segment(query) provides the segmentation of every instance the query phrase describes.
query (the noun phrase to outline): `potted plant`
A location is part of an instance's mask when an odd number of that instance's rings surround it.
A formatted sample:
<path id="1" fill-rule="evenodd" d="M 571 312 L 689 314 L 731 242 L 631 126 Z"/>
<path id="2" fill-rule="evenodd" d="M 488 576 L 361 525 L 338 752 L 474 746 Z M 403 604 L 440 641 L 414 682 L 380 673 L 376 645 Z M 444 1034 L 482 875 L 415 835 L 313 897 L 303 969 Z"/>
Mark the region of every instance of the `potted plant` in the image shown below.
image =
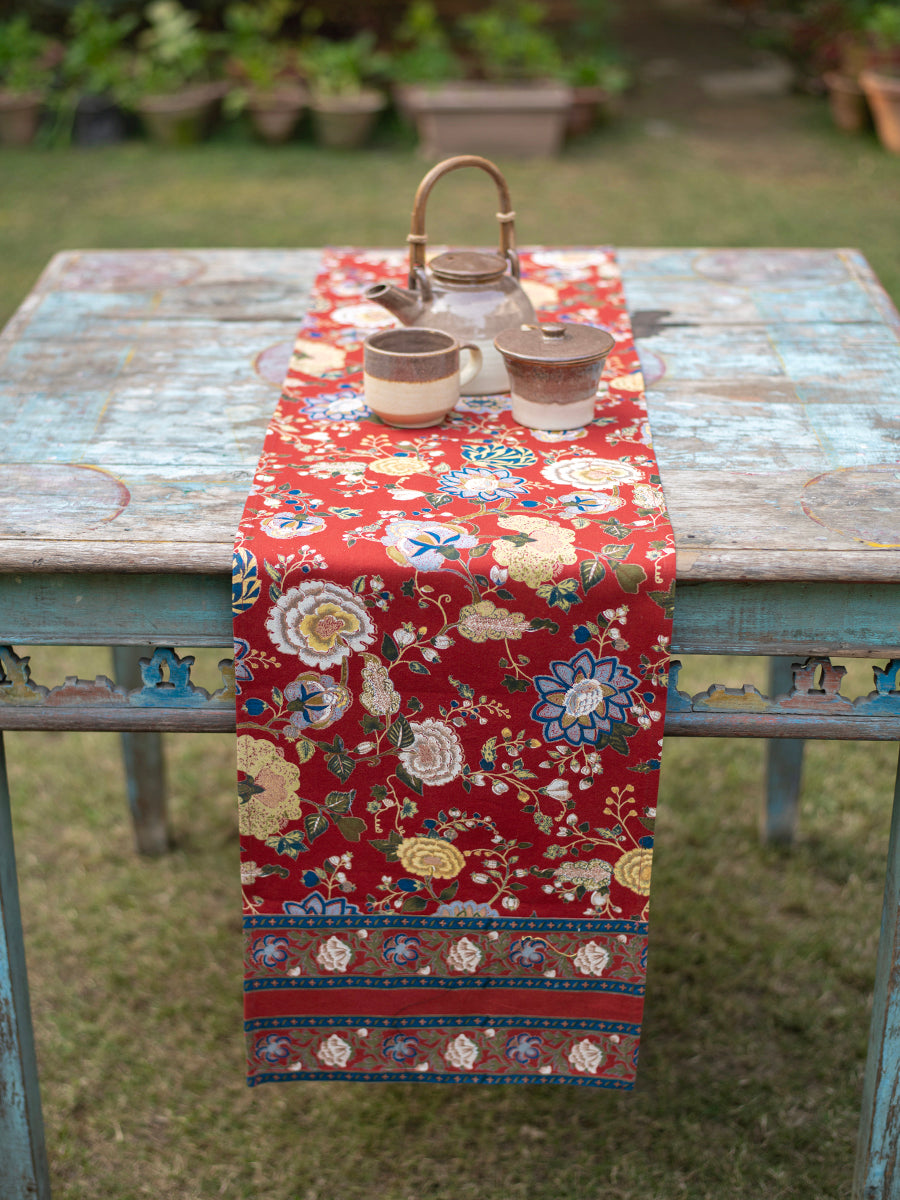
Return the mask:
<path id="1" fill-rule="evenodd" d="M 396 108 L 402 117 L 412 123 L 416 123 L 421 89 L 433 90 L 450 81 L 462 79 L 464 72 L 462 61 L 453 47 L 449 34 L 441 22 L 432 0 L 413 0 L 395 31 L 391 70 L 393 80 L 392 93 Z"/>
<path id="2" fill-rule="evenodd" d="M 296 0 L 267 0 L 259 4 L 243 2 L 231 4 L 226 10 L 224 18 L 227 31 L 228 69 L 237 84 L 228 92 L 226 109 L 231 115 L 246 110 L 255 131 L 266 142 L 277 145 L 290 139 L 307 102 L 307 93 L 301 83 L 296 46 L 277 38 L 285 20 L 296 7 Z"/>
<path id="3" fill-rule="evenodd" d="M 562 58 L 555 39 L 544 25 L 545 9 L 533 0 L 500 0 L 495 4 L 460 18 L 457 29 L 467 55 L 469 79 L 429 89 L 420 87 L 414 98 L 423 152 L 431 158 L 470 152 L 488 155 L 538 156 L 555 154 L 560 149 L 572 100 L 571 88 L 562 81 Z"/>
<path id="4" fill-rule="evenodd" d="M 860 82 L 871 110 L 877 134 L 884 148 L 894 153 L 900 153 L 900 10 L 895 3 L 880 3 L 875 5 L 864 23 L 872 42 L 873 51 L 872 64 L 860 73 Z"/>
<path id="5" fill-rule="evenodd" d="M 154 140 L 167 145 L 192 144 L 204 136 L 211 126 L 226 89 L 221 82 L 214 82 L 211 77 L 214 44 L 211 38 L 198 28 L 198 16 L 182 7 L 178 0 L 154 0 L 146 8 L 147 26 L 139 36 L 137 50 L 133 58 L 128 94 L 130 103 L 138 113 L 149 136 Z"/>
<path id="6" fill-rule="evenodd" d="M 371 84 L 387 76 L 388 56 L 377 49 L 374 35 L 369 31 L 360 31 L 352 39 L 334 40 L 318 35 L 309 39 L 301 49 L 300 60 L 310 91 L 310 105 L 316 137 L 320 144 L 335 148 L 356 148 L 368 139 L 378 115 L 387 106 L 384 92 Z"/>
<path id="7" fill-rule="evenodd" d="M 125 120 L 118 100 L 127 91 L 130 59 L 125 44 L 138 22 L 130 13 L 110 18 L 95 0 L 80 0 L 71 13 L 67 27 L 67 37 L 60 71 L 62 86 L 58 106 L 71 129 L 72 140 L 81 145 L 106 144 L 122 140 L 125 133 Z"/>
<path id="8" fill-rule="evenodd" d="M 0 23 L 0 144 L 11 146 L 26 146 L 32 142 L 38 129 L 45 99 L 54 77 L 55 47 L 49 38 L 32 29 L 26 16 L 20 15 Z"/>
<path id="9" fill-rule="evenodd" d="M 598 118 L 609 119 L 618 114 L 622 95 L 631 82 L 631 74 L 625 66 L 611 56 L 599 55 L 581 55 L 572 59 L 565 72 L 565 77 L 572 89 L 572 104 L 567 118 L 566 131 L 567 136 L 579 136 L 589 132 Z"/>

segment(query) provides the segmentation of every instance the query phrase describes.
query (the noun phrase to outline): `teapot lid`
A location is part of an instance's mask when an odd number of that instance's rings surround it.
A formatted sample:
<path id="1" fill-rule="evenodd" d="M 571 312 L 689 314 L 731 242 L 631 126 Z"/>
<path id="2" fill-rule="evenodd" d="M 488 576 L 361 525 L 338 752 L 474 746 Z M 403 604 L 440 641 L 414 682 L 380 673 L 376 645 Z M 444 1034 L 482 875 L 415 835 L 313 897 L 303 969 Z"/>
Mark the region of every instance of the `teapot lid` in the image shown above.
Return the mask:
<path id="1" fill-rule="evenodd" d="M 467 250 L 452 250 L 438 255 L 431 259 L 428 265 L 430 270 L 437 278 L 453 283 L 484 283 L 496 278 L 504 273 L 507 267 L 507 260 L 498 254 Z"/>
<path id="2" fill-rule="evenodd" d="M 615 339 L 605 330 L 591 325 L 568 322 L 549 322 L 536 325 L 523 325 L 503 330 L 493 341 L 499 351 L 513 359 L 530 362 L 568 364 L 595 361 L 606 357 L 615 344 Z"/>

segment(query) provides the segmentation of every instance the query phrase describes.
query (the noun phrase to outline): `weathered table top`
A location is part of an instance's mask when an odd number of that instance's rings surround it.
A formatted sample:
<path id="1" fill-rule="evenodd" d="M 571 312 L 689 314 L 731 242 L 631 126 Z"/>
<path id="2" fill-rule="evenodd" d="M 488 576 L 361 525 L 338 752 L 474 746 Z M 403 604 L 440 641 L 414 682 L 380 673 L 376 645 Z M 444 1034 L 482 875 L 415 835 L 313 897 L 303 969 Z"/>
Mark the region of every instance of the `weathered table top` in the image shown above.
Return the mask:
<path id="1" fill-rule="evenodd" d="M 0 610 L 0 640 L 228 644 L 228 617 L 220 602 L 230 569 L 233 535 L 317 266 L 315 250 L 66 251 L 55 257 L 0 338 Z M 676 535 L 679 595 L 675 641 L 682 651 L 736 649 L 748 652 L 896 653 L 900 638 L 900 319 L 860 254 L 847 250 L 622 250 L 619 257 L 645 375 L 653 436 Z M 113 615 L 102 628 L 94 612 L 103 599 Z M 397 250 L 398 280 L 405 256 Z"/>

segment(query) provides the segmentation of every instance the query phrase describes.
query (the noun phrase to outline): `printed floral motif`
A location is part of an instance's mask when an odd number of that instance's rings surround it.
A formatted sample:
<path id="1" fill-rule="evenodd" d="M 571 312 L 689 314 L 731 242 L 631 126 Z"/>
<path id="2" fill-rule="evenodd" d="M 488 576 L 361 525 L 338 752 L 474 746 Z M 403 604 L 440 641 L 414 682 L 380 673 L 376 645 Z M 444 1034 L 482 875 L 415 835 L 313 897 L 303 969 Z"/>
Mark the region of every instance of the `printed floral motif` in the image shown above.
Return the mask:
<path id="1" fill-rule="evenodd" d="M 382 541 L 388 548 L 388 556 L 395 562 L 423 571 L 436 571 L 449 564 L 452 558 L 458 558 L 460 550 L 469 549 L 477 544 L 477 539 L 460 526 L 427 521 L 414 521 L 403 520 L 392 522 L 386 529 Z"/>
<path id="2" fill-rule="evenodd" d="M 492 601 L 484 600 L 472 605 L 468 605 L 460 610 L 458 628 L 460 633 L 472 642 L 483 643 L 490 640 L 516 640 L 522 637 L 530 624 L 523 613 L 510 613 L 507 609 L 496 606 Z"/>
<path id="3" fill-rule="evenodd" d="M 617 860 L 614 869 L 615 879 L 624 886 L 641 895 L 649 895 L 652 864 L 652 851 L 648 848 L 638 847 L 628 851 Z"/>
<path id="4" fill-rule="evenodd" d="M 269 741 L 249 735 L 240 735 L 237 742 L 237 763 L 244 782 L 239 781 L 240 804 L 239 809 L 239 831 L 262 840 L 276 833 L 287 822 L 300 817 L 299 784 L 299 768 L 287 760 L 283 749 Z"/>
<path id="5" fill-rule="evenodd" d="M 401 703 L 399 695 L 393 687 L 387 668 L 373 655 L 365 655 L 365 664 L 362 673 L 364 687 L 360 695 L 360 702 L 371 714 L 381 716 L 392 715 L 398 711 Z"/>
<path id="6" fill-rule="evenodd" d="M 408 872 L 427 878 L 451 879 L 457 876 L 465 865 L 465 858 L 452 843 L 433 838 L 412 837 L 402 840 L 396 849 L 399 860 Z"/>
<path id="7" fill-rule="evenodd" d="M 594 457 L 576 459 L 560 460 L 546 467 L 542 472 L 544 478 L 555 484 L 572 486 L 591 491 L 601 491 L 625 484 L 634 484 L 642 481 L 643 475 L 639 469 L 625 462 L 608 460 Z"/>
<path id="8" fill-rule="evenodd" d="M 589 1039 L 585 1038 L 573 1044 L 567 1056 L 568 1060 L 576 1071 L 584 1073 L 594 1074 L 598 1072 L 603 1061 L 603 1053 L 599 1046 Z"/>
<path id="9" fill-rule="evenodd" d="M 336 665 L 348 654 L 369 645 L 374 639 L 372 623 L 364 607 L 350 591 L 340 586 L 319 580 L 309 580 L 284 593 L 271 610 L 267 625 L 270 637 L 279 650 L 297 655 L 303 662 L 313 666 L 324 667 Z"/>
<path id="10" fill-rule="evenodd" d="M 517 1033 L 512 1035 L 507 1039 L 505 1049 L 506 1056 L 512 1061 L 524 1066 L 532 1065 L 540 1059 L 542 1052 L 542 1038 L 538 1035 L 530 1033 Z"/>
<path id="11" fill-rule="evenodd" d="M 429 786 L 441 786 L 449 783 L 461 773 L 463 758 L 462 746 L 453 728 L 441 721 L 429 718 L 422 722 L 410 722 L 409 727 L 412 731 L 414 740 L 411 748 L 399 755 L 408 772 Z"/>
<path id="12" fill-rule="evenodd" d="M 444 1052 L 444 1056 L 449 1066 L 462 1070 L 472 1070 L 479 1056 L 478 1045 L 465 1034 L 460 1034 L 449 1043 Z"/>
<path id="13" fill-rule="evenodd" d="M 534 685 L 542 699 L 531 711 L 532 717 L 543 724 L 543 736 L 549 742 L 564 741 L 574 746 L 596 743 L 601 733 L 609 733 L 615 724 L 625 724 L 631 703 L 631 694 L 640 681 L 613 656 L 597 660 L 589 650 L 584 650 L 568 662 L 558 661 L 550 664 L 552 674 L 535 676 Z"/>
<path id="14" fill-rule="evenodd" d="M 353 1048 L 351 1044 L 336 1034 L 332 1034 L 327 1040 L 322 1043 L 316 1052 L 317 1057 L 324 1066 L 342 1068 L 346 1067 L 353 1053 Z"/>
<path id="15" fill-rule="evenodd" d="M 404 276 L 400 253 L 328 250 L 239 527 L 233 577 L 248 1056 L 250 1082 L 308 1078 L 568 1082 L 619 1089 L 632 1086 L 643 999 L 652 843 L 671 619 L 674 546 L 649 440 L 638 366 L 613 253 L 601 250 L 522 253 L 523 273 L 544 315 L 608 328 L 615 336 L 591 426 L 569 431 L 527 431 L 512 421 L 508 395 L 463 398 L 442 426 L 399 431 L 369 417 L 361 387 L 365 322 L 386 323 L 381 309 L 360 299 L 371 284 Z"/>
<path id="16" fill-rule="evenodd" d="M 466 467 L 459 470 L 446 473 L 441 477 L 440 486 L 442 492 L 468 500 L 489 503 L 494 501 L 513 498 L 528 490 L 524 479 L 512 475 L 504 466 L 490 469 L 479 467 Z"/>
<path id="17" fill-rule="evenodd" d="M 289 701 L 288 708 L 291 714 L 291 724 L 299 730 L 312 729 L 324 729 L 342 717 L 353 700 L 346 687 L 338 683 L 329 675 L 319 675 L 313 672 L 305 672 L 284 688 L 284 696 Z"/>
<path id="18" fill-rule="evenodd" d="M 581 974 L 587 975 L 602 976 L 609 963 L 610 957 L 609 951 L 594 941 L 589 941 L 580 947 L 574 958 L 574 965 Z"/>
<path id="19" fill-rule="evenodd" d="M 496 562 L 508 568 L 511 579 L 524 582 L 530 587 L 535 588 L 544 581 L 551 579 L 562 566 L 576 563 L 578 555 L 574 547 L 575 532 L 543 518 L 524 516 L 508 516 L 498 521 L 502 528 L 516 531 L 525 536 L 521 538 L 501 538 L 493 543 L 491 549 Z"/>
<path id="20" fill-rule="evenodd" d="M 452 971 L 472 973 L 476 972 L 483 957 L 483 953 L 479 946 L 466 937 L 462 937 L 454 943 L 447 955 L 447 963 Z"/>
<path id="21" fill-rule="evenodd" d="M 353 951 L 346 943 L 336 936 L 332 936 L 320 946 L 316 958 L 319 963 L 326 971 L 342 973 L 347 971 L 348 966 L 353 956 Z"/>

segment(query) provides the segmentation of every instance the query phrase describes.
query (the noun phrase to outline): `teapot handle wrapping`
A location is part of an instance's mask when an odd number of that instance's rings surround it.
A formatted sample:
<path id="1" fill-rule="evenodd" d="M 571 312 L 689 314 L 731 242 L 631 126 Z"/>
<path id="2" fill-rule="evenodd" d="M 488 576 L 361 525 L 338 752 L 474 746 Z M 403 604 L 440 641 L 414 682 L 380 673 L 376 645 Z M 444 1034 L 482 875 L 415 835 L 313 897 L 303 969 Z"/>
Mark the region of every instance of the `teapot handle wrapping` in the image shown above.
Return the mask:
<path id="1" fill-rule="evenodd" d="M 455 169 L 471 166 L 483 169 L 493 178 L 497 186 L 499 199 L 499 209 L 497 216 L 500 225 L 498 253 L 509 262 L 512 275 L 518 281 L 520 276 L 519 261 L 515 246 L 514 213 L 511 208 L 510 195 L 505 179 L 497 166 L 488 159 L 475 155 L 459 155 L 443 161 L 431 169 L 422 180 L 415 195 L 412 215 L 411 230 L 407 240 L 409 244 L 409 286 L 416 289 L 424 275 L 427 236 L 425 226 L 425 209 L 428 196 L 435 182 L 442 176 Z"/>

